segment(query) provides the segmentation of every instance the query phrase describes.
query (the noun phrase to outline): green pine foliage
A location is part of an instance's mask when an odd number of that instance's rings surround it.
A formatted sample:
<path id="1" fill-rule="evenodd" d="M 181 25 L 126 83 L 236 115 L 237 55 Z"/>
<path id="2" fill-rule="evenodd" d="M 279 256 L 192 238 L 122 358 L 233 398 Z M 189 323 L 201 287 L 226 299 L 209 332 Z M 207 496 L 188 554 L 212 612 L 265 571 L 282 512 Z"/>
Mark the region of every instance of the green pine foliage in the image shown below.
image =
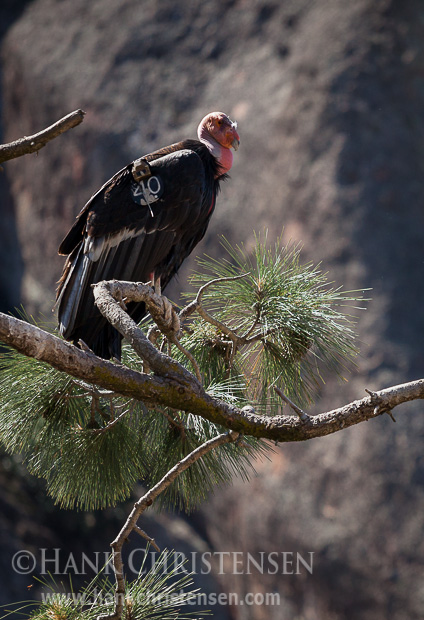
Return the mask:
<path id="1" fill-rule="evenodd" d="M 156 558 L 150 570 L 146 568 L 147 548 L 139 574 L 134 581 L 125 585 L 123 620 L 191 620 L 210 614 L 195 607 L 199 589 L 193 589 L 193 574 L 188 571 L 184 564 L 174 552 L 165 550 Z M 11 609 L 10 614 L 19 612 L 32 620 L 96 620 L 99 616 L 113 613 L 115 585 L 100 572 L 87 586 L 78 592 L 74 591 L 72 585 L 58 584 L 53 578 L 43 583 L 42 601 L 29 601 L 26 606 L 33 609 L 29 614 L 25 614 L 26 605 L 19 603 L 19 609 Z"/>
<path id="2" fill-rule="evenodd" d="M 223 239 L 226 256 L 218 260 L 206 258 L 199 261 L 200 271 L 191 278 L 196 289 L 214 279 L 219 279 L 204 290 L 201 302 L 208 313 L 230 329 L 238 338 L 236 345 L 221 326 L 212 324 L 195 314 L 187 321 L 181 343 L 196 358 L 207 392 L 239 408 L 252 404 L 259 413 L 273 415 L 281 412 L 281 404 L 271 387 L 278 386 L 289 396 L 303 403 L 312 399 L 324 369 L 343 375 L 356 354 L 352 318 L 341 312 L 343 306 L 356 304 L 357 296 L 332 287 L 318 267 L 300 264 L 300 248 L 284 247 L 280 241 L 270 247 L 266 237 L 257 236 L 253 255 L 242 245 L 234 248 Z M 144 405 L 95 388 L 37 361 L 10 350 L 0 356 L 0 440 L 9 452 L 21 454 L 31 473 L 46 479 L 47 491 L 61 507 L 89 510 L 110 506 L 128 498 L 137 480 L 149 486 L 159 481 L 169 469 L 198 446 L 226 430 L 193 415 L 165 408 L 147 409 Z M 266 456 L 270 444 L 244 436 L 239 443 L 230 443 L 208 454 L 183 473 L 160 498 L 161 505 L 190 510 L 206 497 L 217 484 L 229 483 L 235 474 L 248 478 L 253 471 L 253 459 Z M 123 363 L 141 372 L 141 361 L 127 344 L 123 350 Z M 192 371 L 191 363 L 183 352 L 172 345 L 171 355 Z M 158 346 L 168 344 L 159 339 Z"/>
<path id="3" fill-rule="evenodd" d="M 227 255 L 217 260 L 208 257 L 198 260 L 200 270 L 190 279 L 196 289 L 214 279 L 222 279 L 206 289 L 202 297 L 202 304 L 212 316 L 231 328 L 246 343 L 238 347 L 237 355 L 229 362 L 229 338 L 217 328 L 199 321 L 193 322 L 191 335 L 186 340 L 188 349 L 199 354 L 198 359 L 205 371 L 210 367 L 221 376 L 238 376 L 246 388 L 243 399 L 272 414 L 277 410 L 270 387 L 277 385 L 291 397 L 303 403 L 312 401 L 322 380 L 321 376 L 324 369 L 334 372 L 343 378 L 358 352 L 355 342 L 354 319 L 341 310 L 348 305 L 352 310 L 362 298 L 362 292 L 354 291 L 345 292 L 328 282 L 327 275 L 310 263 L 300 264 L 300 246 L 284 246 L 280 238 L 273 246 L 269 244 L 266 235 L 256 237 L 255 251 L 250 254 L 242 244 L 234 247 L 223 237 L 222 245 Z M 229 279 L 244 275 L 238 279 Z"/>
<path id="4" fill-rule="evenodd" d="M 142 439 L 138 433 L 140 409 L 119 398 L 112 411 L 106 398 L 100 397 L 95 409 L 89 386 L 84 386 L 68 376 L 34 359 L 25 357 L 12 350 L 1 357 L 0 390 L 0 439 L 8 452 L 21 454 L 31 473 L 46 479 L 48 492 L 61 507 L 92 509 L 113 505 L 127 498 L 135 484 L 146 472 Z M 117 406 L 123 414 L 118 422 L 106 429 L 112 415 L 117 415 Z"/>
<path id="5" fill-rule="evenodd" d="M 175 507 L 188 512 L 211 494 L 217 484 L 230 484 L 235 474 L 247 480 L 254 471 L 253 462 L 256 458 L 263 458 L 271 449 L 269 445 L 254 438 L 243 438 L 242 446 L 236 443 L 225 444 L 217 451 L 212 451 L 194 463 L 174 481 L 167 491 L 159 497 L 159 506 L 169 508 Z M 178 462 L 203 443 L 223 432 L 222 428 L 197 416 L 164 409 L 151 411 L 149 431 L 154 440 L 156 458 L 152 458 L 148 481 L 157 482 Z"/>
<path id="6" fill-rule="evenodd" d="M 69 509 L 78 508 L 85 510 L 101 509 L 127 499 L 138 480 L 150 486 L 159 481 L 166 472 L 195 448 L 223 431 L 212 424 L 189 414 L 161 409 L 149 410 L 142 404 L 115 397 L 112 409 L 110 399 L 98 392 L 95 411 L 93 405 L 92 387 L 76 381 L 65 374 L 37 361 L 11 350 L 1 356 L 0 391 L 0 439 L 8 452 L 21 454 L 31 473 L 46 480 L 48 492 L 60 507 Z M 253 438 L 247 438 L 242 447 L 229 444 L 193 464 L 160 498 L 159 505 L 190 511 L 212 491 L 217 483 L 229 483 L 235 474 L 248 478 L 253 471 L 252 459 L 266 452 L 265 444 Z M 127 349 L 125 357 L 139 367 L 139 361 Z"/>

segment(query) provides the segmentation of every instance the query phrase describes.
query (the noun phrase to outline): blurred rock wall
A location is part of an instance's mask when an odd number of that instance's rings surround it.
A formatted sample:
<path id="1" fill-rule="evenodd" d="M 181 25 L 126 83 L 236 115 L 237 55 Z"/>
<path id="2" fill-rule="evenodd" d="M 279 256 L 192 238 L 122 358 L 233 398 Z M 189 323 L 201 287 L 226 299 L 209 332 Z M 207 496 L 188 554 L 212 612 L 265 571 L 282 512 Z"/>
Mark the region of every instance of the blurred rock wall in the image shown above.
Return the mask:
<path id="1" fill-rule="evenodd" d="M 284 239 L 304 242 L 303 260 L 321 261 L 323 270 L 347 289 L 372 288 L 366 312 L 359 312 L 358 329 L 362 345 L 358 369 L 344 385 L 328 377 L 315 411 L 332 408 L 364 395 L 364 387 L 376 389 L 424 376 L 423 327 L 424 212 L 422 207 L 424 152 L 424 7 L 419 0 L 357 0 L 351 3 L 329 0 L 156 2 L 123 0 L 66 1 L 33 0 L 8 32 L 3 45 L 3 131 L 5 141 L 37 131 L 75 108 L 86 110 L 85 122 L 35 155 L 5 165 L 6 175 L 16 213 L 24 265 L 23 300 L 28 309 L 49 312 L 63 261 L 55 253 L 61 239 L 89 195 L 129 160 L 178 139 L 194 136 L 198 122 L 208 112 L 220 108 L 240 123 L 241 146 L 208 232 L 197 253 L 219 254 L 218 235 L 224 233 L 230 241 L 253 244 L 253 232 L 268 228 L 274 238 L 284 229 Z M 226 575 L 222 585 L 238 593 L 277 591 L 282 597 L 280 607 L 242 606 L 231 608 L 232 619 L 421 619 L 424 602 L 423 579 L 424 472 L 422 407 L 418 402 L 400 410 L 396 425 L 387 417 L 305 444 L 279 446 L 272 461 L 258 464 L 258 477 L 249 483 L 218 491 L 192 523 L 214 549 L 257 553 L 277 551 L 314 552 L 314 575 Z M 194 263 L 189 259 L 169 292 L 172 298 L 181 290 Z"/>
<path id="2" fill-rule="evenodd" d="M 21 256 L 20 243 L 18 237 L 13 199 L 10 192 L 8 178 L 4 171 L 0 170 L 0 312 L 8 312 L 20 304 L 21 283 L 23 267 Z M 16 19 L 20 16 L 28 0 L 4 0 L 0 6 L 0 44 L 8 30 Z M 2 122 L 4 110 L 3 104 L 4 100 L 2 79 L 3 63 L 0 62 L 0 143 L 5 142 L 3 129 L 4 123 Z"/>

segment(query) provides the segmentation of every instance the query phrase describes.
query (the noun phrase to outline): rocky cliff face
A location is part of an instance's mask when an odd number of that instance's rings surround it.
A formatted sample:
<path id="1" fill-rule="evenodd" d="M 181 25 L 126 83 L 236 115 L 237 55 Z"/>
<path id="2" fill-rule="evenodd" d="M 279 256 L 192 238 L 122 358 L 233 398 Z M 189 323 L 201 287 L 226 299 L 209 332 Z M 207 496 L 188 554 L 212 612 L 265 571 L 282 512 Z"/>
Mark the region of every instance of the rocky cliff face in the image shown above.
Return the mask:
<path id="1" fill-rule="evenodd" d="M 3 47 L 3 128 L 5 141 L 36 131 L 77 107 L 87 112 L 84 124 L 46 147 L 39 155 L 6 164 L 25 267 L 22 301 L 31 309 L 49 310 L 62 261 L 56 255 L 57 245 L 86 199 L 120 167 L 137 156 L 181 138 L 195 135 L 197 123 L 209 110 L 221 109 L 238 121 L 242 143 L 205 240 L 196 253 L 218 254 L 217 234 L 223 233 L 232 241 L 252 242 L 252 231 L 269 227 L 273 235 L 304 242 L 303 260 L 322 261 L 322 268 L 347 289 L 372 287 L 367 313 L 360 313 L 358 328 L 363 347 L 358 369 L 348 384 L 342 386 L 329 378 L 315 409 L 333 408 L 363 394 L 363 387 L 378 388 L 424 376 L 422 272 L 423 268 L 424 214 L 422 207 L 424 147 L 423 29 L 424 9 L 419 1 L 361 0 L 349 4 L 331 0 L 242 1 L 185 3 L 94 0 L 89 3 L 34 0 L 7 34 Z M 278 591 L 282 597 L 280 607 L 236 607 L 231 611 L 235 620 L 271 618 L 421 618 L 424 506 L 423 423 L 419 404 L 400 413 L 396 428 L 388 417 L 324 439 L 278 448 L 272 462 L 258 465 L 258 477 L 249 484 L 218 491 L 203 514 L 201 531 L 215 550 L 253 552 L 290 551 L 315 554 L 313 575 L 233 575 L 223 584 L 233 592 Z M 194 261 L 188 261 L 170 292 L 172 298 L 183 286 Z"/>
<path id="2" fill-rule="evenodd" d="M 10 191 L 7 175 L 0 171 L 0 262 L 0 311 L 7 312 L 19 305 L 22 273 L 22 264 L 20 246 L 17 233 L 14 205 Z M 25 0 L 4 0 L 0 7 L 0 44 L 7 31 L 22 12 L 26 3 Z M 2 67 L 0 64 L 0 119 L 4 114 L 2 82 Z M 0 141 L 4 143 L 3 124 L 0 120 Z"/>

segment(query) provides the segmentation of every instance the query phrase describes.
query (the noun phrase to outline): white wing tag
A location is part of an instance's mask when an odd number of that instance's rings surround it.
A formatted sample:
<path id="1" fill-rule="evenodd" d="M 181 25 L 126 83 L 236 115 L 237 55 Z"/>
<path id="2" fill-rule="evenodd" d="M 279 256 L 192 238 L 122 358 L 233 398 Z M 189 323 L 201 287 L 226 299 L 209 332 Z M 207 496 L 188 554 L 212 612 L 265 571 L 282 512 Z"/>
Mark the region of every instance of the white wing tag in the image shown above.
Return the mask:
<path id="1" fill-rule="evenodd" d="M 132 198 L 135 203 L 144 206 L 148 206 L 150 209 L 150 204 L 156 202 L 162 196 L 164 187 L 160 177 L 156 176 L 151 176 L 146 180 L 141 180 L 139 183 L 135 182 L 131 182 L 131 188 Z"/>

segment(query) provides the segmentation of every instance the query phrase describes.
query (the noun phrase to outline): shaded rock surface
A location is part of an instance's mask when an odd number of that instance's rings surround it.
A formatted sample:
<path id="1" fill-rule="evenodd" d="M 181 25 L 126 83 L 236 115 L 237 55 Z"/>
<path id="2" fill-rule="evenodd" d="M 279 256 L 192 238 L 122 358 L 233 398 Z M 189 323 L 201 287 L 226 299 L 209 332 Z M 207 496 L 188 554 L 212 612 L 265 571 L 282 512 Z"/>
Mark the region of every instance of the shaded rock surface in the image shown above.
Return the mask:
<path id="1" fill-rule="evenodd" d="M 21 298 L 28 309 L 49 312 L 63 261 L 55 253 L 61 239 L 90 194 L 129 160 L 184 137 L 194 136 L 198 122 L 209 111 L 220 108 L 239 122 L 241 141 L 229 182 L 225 184 L 207 236 L 194 253 L 219 254 L 218 234 L 224 233 L 230 241 L 253 244 L 253 230 L 264 230 L 304 244 L 303 260 L 322 261 L 322 268 L 347 289 L 372 288 L 366 313 L 359 313 L 358 329 L 362 343 L 358 370 L 344 386 L 329 376 L 314 410 L 330 409 L 364 394 L 363 388 L 376 389 L 424 376 L 423 322 L 424 212 L 422 207 L 424 152 L 423 6 L 419 1 L 361 0 L 349 4 L 333 0 L 237 1 L 185 3 L 163 2 L 33 0 L 8 32 L 3 44 L 3 136 L 6 141 L 38 130 L 75 108 L 86 110 L 85 123 L 39 152 L 5 165 L 10 194 L 9 213 L 16 212 L 20 248 L 25 266 Z M 399 411 L 396 427 L 388 417 L 306 444 L 280 446 L 271 461 L 258 465 L 258 476 L 250 483 L 218 491 L 193 522 L 213 550 L 249 553 L 293 552 L 314 554 L 314 572 L 237 575 L 220 575 L 228 592 L 279 592 L 280 606 L 235 606 L 228 610 L 234 620 L 288 618 L 421 619 L 424 602 L 423 577 L 424 474 L 422 406 L 418 403 Z M 168 293 L 172 298 L 183 288 L 194 261 L 188 260 Z"/>
<path id="2" fill-rule="evenodd" d="M 23 266 L 17 230 L 13 199 L 10 193 L 8 178 L 4 173 L 0 172 L 0 264 L 0 311 L 7 312 L 19 304 Z M 0 43 L 10 27 L 22 12 L 28 0 L 4 0 L 0 7 Z M 4 109 L 3 104 L 4 100 L 2 78 L 3 64 L 0 64 L 0 119 L 3 117 Z M 4 142 L 3 125 L 0 120 L 0 142 Z"/>

